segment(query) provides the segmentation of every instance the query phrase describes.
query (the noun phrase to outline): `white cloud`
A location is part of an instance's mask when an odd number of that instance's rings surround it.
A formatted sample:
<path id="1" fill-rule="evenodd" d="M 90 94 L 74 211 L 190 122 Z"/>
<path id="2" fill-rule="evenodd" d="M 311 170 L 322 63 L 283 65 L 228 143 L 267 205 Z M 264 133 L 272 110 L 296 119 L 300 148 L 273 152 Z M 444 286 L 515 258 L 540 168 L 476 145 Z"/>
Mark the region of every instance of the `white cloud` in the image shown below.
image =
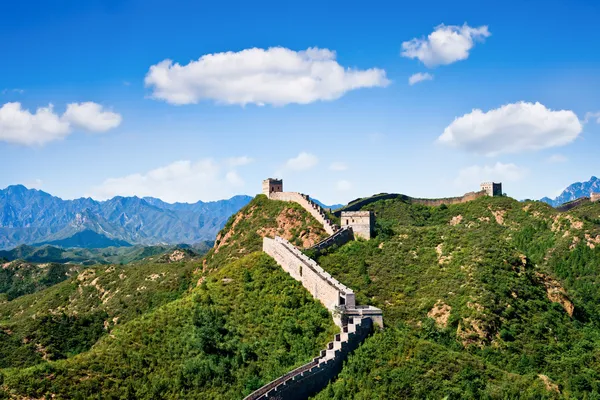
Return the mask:
<path id="1" fill-rule="evenodd" d="M 474 165 L 460 170 L 455 182 L 456 185 L 461 187 L 470 188 L 469 190 L 478 190 L 480 183 L 485 181 L 508 182 L 521 180 L 526 175 L 528 171 L 511 163 L 505 164 L 498 162 L 494 165 L 488 166 L 489 165 L 483 166 Z"/>
<path id="2" fill-rule="evenodd" d="M 433 76 L 429 73 L 415 73 L 409 77 L 408 82 L 411 86 L 417 83 L 428 80 L 433 80 Z"/>
<path id="3" fill-rule="evenodd" d="M 280 47 L 274 47 L 266 49 L 253 48 L 235 52 L 207 54 L 185 65 L 181 65 L 168 59 L 151 66 L 145 78 L 146 86 L 152 88 L 154 98 L 173 104 L 194 104 L 209 98 L 219 103 L 244 105 L 248 104 L 281 106 L 292 103 L 305 104 L 321 100 L 336 100 L 349 91 L 361 88 L 384 87 L 389 84 L 384 70 L 373 68 L 365 70 L 346 68 L 337 63 L 335 52 L 326 49 L 312 48 L 302 51 L 295 51 Z"/>
<path id="4" fill-rule="evenodd" d="M 118 178 L 111 178 L 106 180 L 100 185 L 92 188 L 90 196 L 97 199 L 104 200 L 118 195 L 125 196 L 137 196 L 141 197 L 148 196 L 156 197 L 168 202 L 195 202 L 199 200 L 208 201 L 228 198 L 239 193 L 240 188 L 246 183 L 236 171 L 227 169 L 228 165 L 227 161 L 218 162 L 211 159 L 203 159 L 195 162 L 187 160 L 177 161 L 165 166 L 142 173 L 138 173 Z"/>
<path id="5" fill-rule="evenodd" d="M 300 171 L 307 170 L 312 168 L 318 164 L 318 157 L 312 154 L 305 152 L 301 152 L 295 157 L 288 160 L 285 165 L 285 168 L 294 171 Z"/>
<path id="6" fill-rule="evenodd" d="M 352 183 L 346 180 L 338 180 L 340 181 L 336 182 L 336 190 L 341 191 L 347 191 L 351 189 L 352 189 Z"/>
<path id="7" fill-rule="evenodd" d="M 92 102 L 86 102 L 82 103 L 72 103 L 67 105 L 67 109 L 62 118 L 66 121 L 79 128 L 93 132 L 104 132 L 120 125 L 122 118 L 119 114 L 109 111 L 104 111 L 102 105 Z"/>
<path id="8" fill-rule="evenodd" d="M 567 157 L 561 154 L 554 154 L 547 158 L 547 162 L 552 163 L 563 163 L 567 161 L 568 160 Z"/>
<path id="9" fill-rule="evenodd" d="M 40 107 L 33 113 L 23 108 L 19 102 L 5 103 L 0 109 L 0 141 L 4 141 L 24 145 L 42 145 L 52 141 L 63 139 L 71 133 L 74 127 L 77 127 L 92 131 L 104 131 L 118 126 L 121 121 L 121 116 L 115 113 L 102 111 L 102 107 L 94 102 L 69 104 L 65 113 L 61 116 L 55 113 L 52 104 L 47 107 Z"/>
<path id="10" fill-rule="evenodd" d="M 585 116 L 584 123 L 588 123 L 590 121 L 596 120 L 594 121 L 599 124 L 600 124 L 600 111 L 598 112 L 587 112 Z"/>
<path id="11" fill-rule="evenodd" d="M 401 55 L 408 58 L 420 60 L 424 65 L 431 68 L 440 65 L 445 65 L 469 58 L 469 52 L 475 44 L 475 41 L 482 41 L 491 35 L 487 26 L 481 26 L 474 29 L 466 24 L 459 26 L 441 24 L 426 38 L 416 38 L 402 43 L 402 51 Z"/>
<path id="12" fill-rule="evenodd" d="M 582 125 L 574 112 L 569 110 L 552 111 L 539 103 L 518 102 L 485 112 L 479 109 L 475 109 L 471 112 L 455 119 L 444 131 L 437 141 L 443 144 L 463 149 L 470 152 L 491 156 L 503 153 L 513 153 L 536 150 L 566 145 L 576 139 L 582 130 Z"/>
<path id="13" fill-rule="evenodd" d="M 0 109 L 0 140 L 25 145 L 42 145 L 48 142 L 61 139 L 67 136 L 70 132 L 70 126 L 68 122 L 62 120 L 53 110 L 53 106 L 43 107 L 38 108 L 34 114 L 28 110 L 22 109 L 19 102 L 4 104 Z"/>
<path id="14" fill-rule="evenodd" d="M 348 169 L 348 165 L 342 162 L 332 162 L 329 167 L 330 170 L 335 171 L 344 171 Z"/>
<path id="15" fill-rule="evenodd" d="M 255 161 L 253 159 L 247 156 L 242 156 L 238 157 L 232 157 L 227 159 L 226 161 L 227 165 L 228 165 L 233 168 L 235 167 L 247 165 Z"/>

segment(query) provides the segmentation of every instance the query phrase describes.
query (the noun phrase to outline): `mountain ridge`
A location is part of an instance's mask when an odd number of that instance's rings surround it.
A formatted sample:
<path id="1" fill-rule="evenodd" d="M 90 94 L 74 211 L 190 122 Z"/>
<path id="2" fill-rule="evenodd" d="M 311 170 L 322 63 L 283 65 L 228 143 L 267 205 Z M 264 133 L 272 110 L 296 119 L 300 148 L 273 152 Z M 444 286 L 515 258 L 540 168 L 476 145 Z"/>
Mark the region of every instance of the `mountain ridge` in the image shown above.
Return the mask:
<path id="1" fill-rule="evenodd" d="M 41 190 L 29 189 L 22 185 L 12 185 L 0 191 L 0 249 L 12 248 L 22 244 L 36 245 L 48 243 L 69 247 L 71 242 L 78 242 L 77 238 L 87 231 L 95 233 L 96 239 L 89 245 L 94 246 L 100 242 L 100 247 L 123 243 L 131 245 L 158 245 L 186 243 L 195 243 L 207 240 L 213 240 L 217 233 L 225 224 L 228 218 L 249 202 L 253 198 L 245 195 L 237 195 L 227 199 L 212 202 L 180 203 L 167 203 L 159 199 L 148 197 L 143 198 L 118 196 L 102 201 L 82 197 L 74 200 L 64 200 Z"/>
<path id="2" fill-rule="evenodd" d="M 558 196 L 553 199 L 546 197 L 541 198 L 540 201 L 544 202 L 554 207 L 557 207 L 563 204 L 577 199 L 583 197 L 589 197 L 591 192 L 600 192 L 600 179 L 592 175 L 589 181 L 577 182 L 571 184 L 561 192 Z"/>

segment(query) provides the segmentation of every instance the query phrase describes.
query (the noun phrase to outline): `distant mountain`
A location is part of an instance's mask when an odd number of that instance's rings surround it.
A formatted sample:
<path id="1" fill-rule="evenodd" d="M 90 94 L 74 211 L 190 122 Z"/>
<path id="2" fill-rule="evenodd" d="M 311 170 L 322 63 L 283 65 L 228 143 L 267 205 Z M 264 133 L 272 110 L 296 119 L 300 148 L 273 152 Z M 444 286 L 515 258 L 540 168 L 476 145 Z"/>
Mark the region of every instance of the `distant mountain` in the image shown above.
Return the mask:
<path id="1" fill-rule="evenodd" d="M 166 246 L 162 245 L 152 246 L 141 246 L 94 248 L 72 248 L 68 249 L 47 245 L 38 247 L 25 245 L 21 245 L 11 250 L 0 250 L 0 261 L 5 262 L 19 260 L 27 262 L 44 263 L 64 263 L 89 265 L 98 264 L 106 264 L 127 263 L 140 260 L 147 258 L 166 254 L 167 257 L 175 251 L 183 252 L 184 255 L 201 255 L 207 252 L 212 246 L 213 242 L 208 241 L 198 243 L 192 246 L 183 244 L 182 245 Z"/>
<path id="2" fill-rule="evenodd" d="M 344 206 L 343 204 L 326 205 L 316 199 L 311 197 L 311 201 L 312 200 L 319 205 L 324 208 L 334 210 L 338 209 Z"/>
<path id="3" fill-rule="evenodd" d="M 555 207 L 557 207 L 563 204 L 577 199 L 583 197 L 589 197 L 591 192 L 600 192 L 600 179 L 594 176 L 592 176 L 589 181 L 583 182 L 576 182 L 567 187 L 559 196 L 554 199 L 552 199 L 545 197 L 539 200 Z"/>
<path id="4" fill-rule="evenodd" d="M 106 201 L 96 201 L 90 198 L 82 198 L 74 200 L 64 200 L 39 190 L 29 189 L 21 185 L 14 185 L 0 191 L 0 249 L 10 248 L 23 244 L 51 244 L 63 247 L 100 247 L 138 245 L 167 245 L 185 243 L 189 244 L 213 240 L 231 215 L 235 213 L 252 199 L 250 196 L 235 196 L 230 199 L 211 202 L 183 203 L 170 204 L 155 198 L 115 197 Z"/>

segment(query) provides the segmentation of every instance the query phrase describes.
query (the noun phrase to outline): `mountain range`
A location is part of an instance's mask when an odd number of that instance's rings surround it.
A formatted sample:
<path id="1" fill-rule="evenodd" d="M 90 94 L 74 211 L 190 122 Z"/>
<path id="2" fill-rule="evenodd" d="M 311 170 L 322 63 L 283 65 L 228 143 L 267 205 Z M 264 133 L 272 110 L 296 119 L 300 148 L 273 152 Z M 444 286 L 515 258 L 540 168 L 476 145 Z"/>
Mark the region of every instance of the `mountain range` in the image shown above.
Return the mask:
<path id="1" fill-rule="evenodd" d="M 557 207 L 563 204 L 577 199 L 583 197 L 589 197 L 591 192 L 600 192 L 600 179 L 594 176 L 592 176 L 589 181 L 572 183 L 560 195 L 553 199 L 546 197 L 539 200 L 555 207 Z"/>
<path id="2" fill-rule="evenodd" d="M 48 244 L 63 247 L 103 248 L 112 246 L 190 244 L 213 240 L 219 230 L 223 228 L 229 217 L 249 202 L 253 197 L 242 195 L 235 196 L 229 199 L 211 202 L 183 203 L 167 203 L 153 197 L 117 197 L 104 201 L 97 201 L 90 198 L 83 198 L 72 200 L 64 200 L 39 190 L 29 189 L 21 185 L 14 185 L 0 191 L 0 249 L 12 248 L 22 244 L 39 245 Z"/>

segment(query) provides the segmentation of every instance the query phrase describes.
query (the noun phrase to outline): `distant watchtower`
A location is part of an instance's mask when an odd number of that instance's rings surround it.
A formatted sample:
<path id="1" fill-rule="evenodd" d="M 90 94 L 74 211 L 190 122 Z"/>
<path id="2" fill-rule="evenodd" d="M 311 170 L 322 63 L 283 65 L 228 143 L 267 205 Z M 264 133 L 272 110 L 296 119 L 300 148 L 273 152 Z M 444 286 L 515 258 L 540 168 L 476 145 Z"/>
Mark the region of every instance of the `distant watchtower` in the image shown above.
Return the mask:
<path id="1" fill-rule="evenodd" d="M 343 227 L 347 226 L 351 227 L 353 232 L 356 237 L 360 237 L 369 240 L 373 236 L 374 222 L 374 216 L 373 212 L 369 211 L 341 211 L 341 226 Z"/>
<path id="2" fill-rule="evenodd" d="M 283 192 L 283 181 L 281 179 L 277 179 L 269 178 L 262 181 L 262 193 L 268 196 L 268 198 L 271 193 L 282 192 Z"/>
<path id="3" fill-rule="evenodd" d="M 600 192 L 593 192 L 590 194 L 590 198 L 591 202 L 593 202 L 600 201 Z"/>
<path id="4" fill-rule="evenodd" d="M 486 192 L 487 195 L 492 197 L 497 196 L 502 196 L 502 183 L 488 182 L 482 182 L 480 186 L 481 190 Z"/>

